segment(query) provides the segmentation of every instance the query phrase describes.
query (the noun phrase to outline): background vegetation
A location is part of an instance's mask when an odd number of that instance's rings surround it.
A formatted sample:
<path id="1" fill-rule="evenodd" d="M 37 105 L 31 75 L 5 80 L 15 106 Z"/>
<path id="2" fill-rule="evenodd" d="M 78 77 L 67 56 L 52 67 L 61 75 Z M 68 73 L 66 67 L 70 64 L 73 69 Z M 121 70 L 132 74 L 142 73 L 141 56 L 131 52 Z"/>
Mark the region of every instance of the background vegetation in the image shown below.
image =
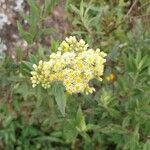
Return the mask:
<path id="1" fill-rule="evenodd" d="M 49 41 L 49 45 L 45 45 L 43 41 L 44 37 L 53 35 L 58 32 L 55 28 L 50 28 L 44 25 L 47 17 L 51 17 L 51 15 L 60 2 L 59 0 L 46 0 L 40 4 L 39 1 L 28 0 L 29 14 L 25 11 L 20 13 L 20 18 L 17 22 L 18 29 L 21 37 L 28 43 L 27 48 L 25 52 L 20 48 L 16 46 L 16 53 L 15 58 L 10 54 L 0 57 L 0 145 L 0 149 L 5 150 L 48 150 L 52 149 L 56 150 L 75 149 L 81 149 L 90 150 L 94 149 L 101 150 L 150 150 L 150 79 L 150 30 L 149 26 L 150 4 L 147 0 L 109 0 L 88 0 L 84 1 L 78 0 L 67 0 L 64 2 L 65 20 L 69 25 L 67 32 L 61 33 L 61 37 L 55 36 Z M 32 65 L 42 59 L 47 59 L 49 54 L 55 51 L 63 38 L 70 35 L 75 35 L 79 38 L 83 38 L 88 43 L 95 48 L 99 48 L 108 54 L 103 78 L 103 82 L 92 81 L 96 89 L 95 93 L 88 96 L 83 94 L 73 95 L 67 95 L 59 86 L 52 89 L 45 90 L 40 87 L 32 88 L 30 77 L 30 72 L 33 68 Z M 67 102 L 65 116 L 61 114 L 65 101 Z M 26 20 L 27 24 L 24 23 Z"/>

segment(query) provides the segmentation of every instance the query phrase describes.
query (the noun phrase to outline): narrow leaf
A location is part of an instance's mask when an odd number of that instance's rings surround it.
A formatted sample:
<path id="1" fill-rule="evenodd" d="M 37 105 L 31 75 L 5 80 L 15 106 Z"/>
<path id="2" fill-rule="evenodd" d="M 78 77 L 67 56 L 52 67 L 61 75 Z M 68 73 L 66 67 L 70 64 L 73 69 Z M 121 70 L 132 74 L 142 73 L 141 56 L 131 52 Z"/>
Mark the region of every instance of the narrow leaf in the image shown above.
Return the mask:
<path id="1" fill-rule="evenodd" d="M 59 109 L 63 116 L 65 116 L 65 112 L 66 102 L 66 95 L 65 95 L 63 86 L 59 85 L 61 84 L 57 84 L 55 85 L 54 85 L 52 90 L 55 97 L 55 99 Z"/>

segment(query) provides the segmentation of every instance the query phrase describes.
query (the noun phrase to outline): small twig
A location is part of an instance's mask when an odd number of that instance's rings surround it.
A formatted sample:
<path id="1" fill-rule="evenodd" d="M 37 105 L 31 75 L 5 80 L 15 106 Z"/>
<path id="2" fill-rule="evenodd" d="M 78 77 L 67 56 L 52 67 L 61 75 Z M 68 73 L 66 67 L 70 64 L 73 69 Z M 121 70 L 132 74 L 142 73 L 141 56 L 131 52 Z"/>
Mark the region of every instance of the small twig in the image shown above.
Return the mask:
<path id="1" fill-rule="evenodd" d="M 120 23 L 116 26 L 107 32 L 106 31 L 105 35 L 109 35 L 111 33 L 115 30 L 119 28 L 118 27 L 122 25 L 124 22 L 123 20 L 121 23 Z"/>
<path id="2" fill-rule="evenodd" d="M 122 22 L 120 23 L 115 27 L 106 33 L 106 35 L 108 35 L 115 30 L 121 25 L 123 24 L 126 19 L 126 17 L 127 19 L 129 15 L 132 11 L 136 4 L 137 4 L 138 0 L 135 0 L 134 2 L 128 11 L 124 18 Z"/>
<path id="3" fill-rule="evenodd" d="M 131 18 L 139 18 L 146 17 L 150 17 L 150 14 L 148 14 L 144 15 L 134 16 L 128 17 Z"/>
<path id="4" fill-rule="evenodd" d="M 104 35 L 108 35 L 118 28 L 120 26 L 125 22 L 127 18 L 136 18 L 147 17 L 148 16 L 149 18 L 150 14 L 138 16 L 134 16 L 134 17 L 129 16 L 129 15 L 132 11 L 136 4 L 137 4 L 138 0 L 135 0 L 131 7 L 130 8 L 127 13 L 124 17 L 122 21 L 123 22 L 121 22 L 113 28 L 104 34 Z"/>
<path id="5" fill-rule="evenodd" d="M 129 15 L 132 11 L 134 7 L 138 1 L 139 0 L 135 0 L 134 2 L 128 11 L 125 17 L 125 18 L 129 16 Z"/>

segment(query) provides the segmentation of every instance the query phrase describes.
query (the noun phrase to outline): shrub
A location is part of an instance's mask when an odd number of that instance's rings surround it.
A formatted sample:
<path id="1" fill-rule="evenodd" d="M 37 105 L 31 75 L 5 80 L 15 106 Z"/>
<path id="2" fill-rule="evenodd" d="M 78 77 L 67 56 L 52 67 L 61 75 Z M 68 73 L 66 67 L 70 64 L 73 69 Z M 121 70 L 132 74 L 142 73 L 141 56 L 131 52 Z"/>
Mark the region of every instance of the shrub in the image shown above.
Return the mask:
<path id="1" fill-rule="evenodd" d="M 25 31 L 23 25 L 17 21 L 18 29 L 21 36 L 28 43 L 29 53 L 26 58 L 20 48 L 16 49 L 16 57 L 14 60 L 10 55 L 5 55 L 4 59 L 0 59 L 0 86 L 1 90 L 0 109 L 0 149 L 18 149 L 48 149 L 91 149 L 142 150 L 150 150 L 150 116 L 149 112 L 150 106 L 150 84 L 149 80 L 150 72 L 150 35 L 146 27 L 142 25 L 141 20 L 137 20 L 133 23 L 134 28 L 130 27 L 130 23 L 125 19 L 130 17 L 128 13 L 129 2 L 120 1 L 112 2 L 107 2 L 104 0 L 102 2 L 94 1 L 90 3 L 81 1 L 81 3 L 70 0 L 66 1 L 66 10 L 70 21 L 74 20 L 73 25 L 68 34 L 72 34 L 79 38 L 85 39 L 79 41 L 74 37 L 67 38 L 60 45 L 58 40 L 51 42 L 51 47 L 45 47 L 42 43 L 39 47 L 39 42 L 42 36 L 52 31 L 52 29 L 44 28 L 43 21 L 53 9 L 56 3 L 49 0 L 45 0 L 44 6 L 40 6 L 36 1 L 27 0 L 30 8 L 29 15 L 22 13 L 23 18 L 28 21 L 28 31 Z M 104 72 L 103 70 L 105 59 L 105 52 L 107 54 Z M 35 45 L 37 44 L 36 51 L 33 51 Z M 104 52 L 100 51 L 97 47 L 100 47 Z M 138 5 L 143 6 L 143 1 Z M 85 45 L 87 41 L 90 45 Z M 67 72 L 68 68 L 72 71 Z M 95 47 L 90 50 L 89 47 Z M 80 72 L 76 76 L 77 71 Z M 104 79 L 100 83 L 101 78 Z"/>

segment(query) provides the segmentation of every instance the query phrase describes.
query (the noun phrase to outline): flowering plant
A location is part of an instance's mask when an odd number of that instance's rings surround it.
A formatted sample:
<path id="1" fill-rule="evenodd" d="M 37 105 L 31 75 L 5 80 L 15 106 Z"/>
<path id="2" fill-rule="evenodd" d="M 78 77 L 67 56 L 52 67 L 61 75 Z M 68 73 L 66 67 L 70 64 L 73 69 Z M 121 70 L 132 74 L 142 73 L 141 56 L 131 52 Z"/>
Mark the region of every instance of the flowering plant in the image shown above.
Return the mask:
<path id="1" fill-rule="evenodd" d="M 134 1 L 124 0 L 116 0 L 112 1 L 104 0 L 80 0 L 68 0 L 64 1 L 54 0 L 28 0 L 24 2 L 25 6 L 23 12 L 21 12 L 21 17 L 17 16 L 10 19 L 14 22 L 11 26 L 6 26 L 2 33 L 4 36 L 0 42 L 0 73 L 0 150 L 29 150 L 49 150 L 51 149 L 56 150 L 60 149 L 65 150 L 73 149 L 90 150 L 94 149 L 107 150 L 150 150 L 150 80 L 150 33 L 146 25 L 146 15 L 143 13 L 145 8 L 148 14 L 148 3 L 144 0 Z M 73 36 L 68 37 L 59 45 L 60 39 L 69 34 L 74 34 L 84 39 L 78 39 Z M 16 38 L 15 22 L 14 18 L 18 18 L 17 24 L 20 36 L 24 39 Z M 15 3 L 10 0 L 7 1 L 7 5 L 2 4 L 7 0 L 1 0 L 2 7 Z M 23 42 L 19 44 L 14 42 L 18 40 Z M 103 52 L 107 52 L 107 65 L 106 62 L 106 54 Z M 103 51 L 95 48 L 100 47 Z M 26 42 L 25 46 L 20 44 Z M 17 51 L 13 51 L 15 46 Z M 89 45 L 84 42 L 88 41 Z"/>

